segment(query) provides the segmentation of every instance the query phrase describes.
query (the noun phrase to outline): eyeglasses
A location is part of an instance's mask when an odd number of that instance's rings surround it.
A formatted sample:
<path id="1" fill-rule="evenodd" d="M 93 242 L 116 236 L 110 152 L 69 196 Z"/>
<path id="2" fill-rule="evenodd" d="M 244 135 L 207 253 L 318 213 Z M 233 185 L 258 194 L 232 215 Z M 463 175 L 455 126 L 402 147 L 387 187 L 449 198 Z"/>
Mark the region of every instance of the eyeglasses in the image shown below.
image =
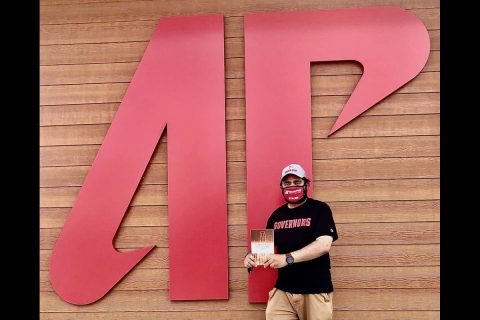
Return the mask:
<path id="1" fill-rule="evenodd" d="M 284 181 L 281 183 L 281 187 L 284 188 L 290 187 L 293 186 L 303 187 L 305 185 L 305 181 L 303 180 L 295 180 L 293 181 Z"/>

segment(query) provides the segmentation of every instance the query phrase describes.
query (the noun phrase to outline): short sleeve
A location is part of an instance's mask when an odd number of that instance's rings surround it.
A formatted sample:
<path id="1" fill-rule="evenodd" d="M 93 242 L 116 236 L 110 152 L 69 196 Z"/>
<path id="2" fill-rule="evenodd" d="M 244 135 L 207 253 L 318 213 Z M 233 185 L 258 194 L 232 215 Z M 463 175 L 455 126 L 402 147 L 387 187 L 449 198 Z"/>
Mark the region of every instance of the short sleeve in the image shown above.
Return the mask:
<path id="1" fill-rule="evenodd" d="M 332 236 L 333 240 L 334 241 L 338 239 L 338 235 L 333 217 L 332 212 L 328 204 L 324 203 L 319 207 L 318 218 L 314 229 L 315 235 L 316 239 L 317 238 L 324 235 L 328 235 Z"/>
<path id="2" fill-rule="evenodd" d="M 267 222 L 266 227 L 266 229 L 273 229 L 273 225 L 271 217 L 270 217 Z"/>

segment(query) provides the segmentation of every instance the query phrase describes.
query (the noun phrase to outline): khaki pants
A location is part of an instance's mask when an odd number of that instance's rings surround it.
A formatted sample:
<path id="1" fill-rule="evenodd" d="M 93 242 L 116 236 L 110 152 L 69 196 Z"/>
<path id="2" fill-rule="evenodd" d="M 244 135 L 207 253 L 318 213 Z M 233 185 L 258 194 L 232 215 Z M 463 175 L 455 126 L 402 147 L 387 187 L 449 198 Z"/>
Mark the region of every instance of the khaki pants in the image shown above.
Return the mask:
<path id="1" fill-rule="evenodd" d="M 269 293 L 269 298 L 266 310 L 266 320 L 288 320 L 292 319 L 309 320 L 332 320 L 333 307 L 332 303 L 333 293 L 305 294 L 293 294 L 274 288 Z"/>

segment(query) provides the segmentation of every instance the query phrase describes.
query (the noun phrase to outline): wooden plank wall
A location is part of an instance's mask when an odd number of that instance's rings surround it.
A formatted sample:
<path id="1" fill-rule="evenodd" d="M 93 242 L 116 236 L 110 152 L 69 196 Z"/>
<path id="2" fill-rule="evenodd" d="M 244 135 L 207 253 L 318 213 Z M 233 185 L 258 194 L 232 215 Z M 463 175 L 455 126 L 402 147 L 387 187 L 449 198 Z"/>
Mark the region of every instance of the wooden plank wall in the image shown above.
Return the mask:
<path id="1" fill-rule="evenodd" d="M 247 245 L 246 211 L 245 108 L 243 13 L 251 11 L 274 11 L 320 9 L 382 5 L 400 6 L 417 15 L 427 26 L 431 41 L 431 52 L 427 65 L 419 76 L 394 94 L 328 139 L 327 133 L 361 75 L 361 68 L 355 63 L 312 64 L 313 153 L 315 197 L 331 204 L 340 236 L 331 250 L 335 290 L 334 303 L 334 318 L 338 320 L 385 319 L 439 319 L 439 120 L 440 36 L 438 0 L 314 0 L 212 1 L 160 0 L 145 1 L 121 0 L 41 0 L 40 33 L 41 94 L 40 99 L 40 186 L 40 257 L 40 298 L 41 320 L 86 319 L 264 319 L 265 304 L 249 304 L 247 298 L 247 275 L 241 264 Z M 53 291 L 49 281 L 48 264 L 53 246 L 141 57 L 158 20 L 164 16 L 205 14 L 224 13 L 225 25 L 228 203 L 228 226 L 230 299 L 226 301 L 169 302 L 168 297 L 168 265 L 166 176 L 167 172 L 166 139 L 162 139 L 115 241 L 115 246 L 124 251 L 154 243 L 158 247 L 102 300 L 91 305 L 79 307 L 63 302 Z"/>

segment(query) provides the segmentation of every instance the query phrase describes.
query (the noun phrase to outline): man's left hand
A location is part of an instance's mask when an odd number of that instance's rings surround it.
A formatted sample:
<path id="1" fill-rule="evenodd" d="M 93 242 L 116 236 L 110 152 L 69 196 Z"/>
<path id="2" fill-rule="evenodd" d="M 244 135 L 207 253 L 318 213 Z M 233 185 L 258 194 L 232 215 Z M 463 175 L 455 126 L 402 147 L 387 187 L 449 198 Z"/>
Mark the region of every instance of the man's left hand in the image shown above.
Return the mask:
<path id="1" fill-rule="evenodd" d="M 286 259 L 286 255 L 284 254 L 272 254 L 267 257 L 267 260 L 264 265 L 265 269 L 267 267 L 275 268 L 276 269 L 284 267 L 287 265 Z"/>

